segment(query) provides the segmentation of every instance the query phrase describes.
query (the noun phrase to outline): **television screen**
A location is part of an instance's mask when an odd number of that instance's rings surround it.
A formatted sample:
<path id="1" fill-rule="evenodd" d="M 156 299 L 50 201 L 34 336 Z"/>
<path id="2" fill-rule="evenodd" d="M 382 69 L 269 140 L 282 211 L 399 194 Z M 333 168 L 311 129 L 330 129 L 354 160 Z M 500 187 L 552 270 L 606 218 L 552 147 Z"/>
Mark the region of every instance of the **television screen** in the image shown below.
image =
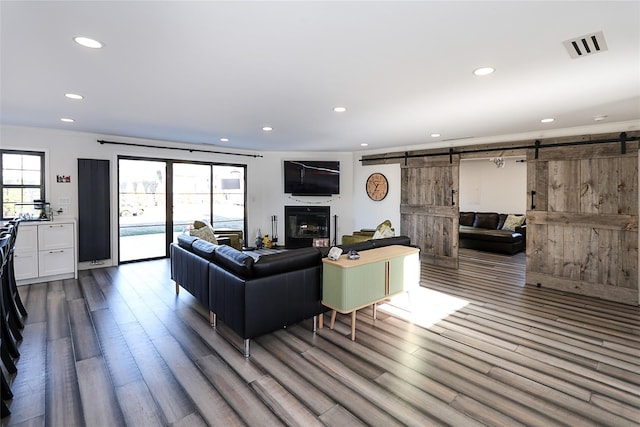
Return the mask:
<path id="1" fill-rule="evenodd" d="M 339 194 L 340 190 L 340 161 L 284 161 L 284 177 L 285 187 L 284 192 L 294 195 L 326 195 Z"/>

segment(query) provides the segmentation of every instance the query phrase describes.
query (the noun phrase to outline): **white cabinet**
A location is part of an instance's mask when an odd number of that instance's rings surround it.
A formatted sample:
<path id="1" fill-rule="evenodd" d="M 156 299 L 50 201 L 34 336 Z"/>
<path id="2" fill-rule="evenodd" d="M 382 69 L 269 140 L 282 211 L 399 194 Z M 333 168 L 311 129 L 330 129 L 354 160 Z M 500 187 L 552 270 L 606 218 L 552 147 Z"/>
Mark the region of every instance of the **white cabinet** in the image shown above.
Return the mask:
<path id="1" fill-rule="evenodd" d="M 69 273 L 75 273 L 75 228 L 73 223 L 50 223 L 50 224 L 38 224 L 38 246 L 39 252 L 38 256 L 39 272 L 39 277 L 51 276 Z"/>
<path id="2" fill-rule="evenodd" d="M 20 284 L 24 284 L 69 278 L 77 278 L 76 241 L 75 221 L 59 221 L 54 222 L 30 223 L 20 223 L 16 245 L 15 267 L 16 281 Z"/>
<path id="3" fill-rule="evenodd" d="M 37 278 L 39 273 L 38 264 L 38 228 L 35 226 L 22 226 L 22 223 L 18 230 L 18 238 L 16 242 L 14 253 L 14 269 L 16 281 Z"/>

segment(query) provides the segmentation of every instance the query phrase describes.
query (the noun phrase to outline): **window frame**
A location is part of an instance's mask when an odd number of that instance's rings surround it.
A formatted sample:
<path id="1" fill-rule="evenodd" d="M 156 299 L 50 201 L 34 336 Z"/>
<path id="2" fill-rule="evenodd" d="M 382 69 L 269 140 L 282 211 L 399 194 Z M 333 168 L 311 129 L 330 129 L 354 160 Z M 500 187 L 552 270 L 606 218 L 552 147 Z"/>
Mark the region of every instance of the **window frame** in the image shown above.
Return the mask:
<path id="1" fill-rule="evenodd" d="M 45 171 L 46 161 L 46 154 L 44 151 L 28 150 L 4 149 L 0 149 L 0 191 L 2 194 L 2 199 L 0 202 L 0 209 L 2 209 L 2 219 L 4 220 L 13 219 L 13 217 L 4 217 L 4 204 L 5 206 L 4 192 L 5 188 L 25 189 L 30 188 L 40 189 L 40 199 L 45 200 L 46 198 L 46 175 Z M 4 184 L 4 169 L 3 158 L 4 154 L 11 154 L 35 156 L 40 156 L 40 185 L 11 184 Z M 22 203 L 28 203 L 28 201 L 22 201 Z"/>

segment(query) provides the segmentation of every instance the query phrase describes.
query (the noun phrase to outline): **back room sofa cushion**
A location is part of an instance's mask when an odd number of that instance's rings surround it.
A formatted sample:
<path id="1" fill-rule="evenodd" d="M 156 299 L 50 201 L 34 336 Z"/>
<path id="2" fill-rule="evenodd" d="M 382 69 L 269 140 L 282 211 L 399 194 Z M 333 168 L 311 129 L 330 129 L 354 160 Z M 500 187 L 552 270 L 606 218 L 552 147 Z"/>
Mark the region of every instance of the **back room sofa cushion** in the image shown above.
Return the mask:
<path id="1" fill-rule="evenodd" d="M 497 213 L 475 213 L 475 220 L 472 227 L 479 228 L 491 229 L 495 230 L 498 228 L 499 216 Z"/>

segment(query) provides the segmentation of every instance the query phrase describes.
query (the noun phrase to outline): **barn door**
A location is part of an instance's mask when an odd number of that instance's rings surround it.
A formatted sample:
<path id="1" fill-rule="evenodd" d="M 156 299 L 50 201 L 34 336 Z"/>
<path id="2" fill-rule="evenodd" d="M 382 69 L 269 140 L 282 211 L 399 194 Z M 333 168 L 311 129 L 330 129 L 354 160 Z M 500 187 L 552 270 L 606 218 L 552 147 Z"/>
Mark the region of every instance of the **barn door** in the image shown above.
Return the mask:
<path id="1" fill-rule="evenodd" d="M 409 164 L 401 168 L 401 233 L 410 237 L 412 242 L 421 248 L 421 261 L 430 264 L 454 268 L 458 268 L 458 232 L 459 218 L 458 197 L 459 175 L 459 155 L 450 156 L 426 157 L 411 159 Z"/>
<path id="2" fill-rule="evenodd" d="M 537 160 L 533 149 L 527 154 L 529 204 L 527 215 L 527 252 L 526 283 L 631 304 L 638 303 L 638 153 L 637 143 L 623 155 L 620 145 L 609 144 L 540 149 Z"/>

